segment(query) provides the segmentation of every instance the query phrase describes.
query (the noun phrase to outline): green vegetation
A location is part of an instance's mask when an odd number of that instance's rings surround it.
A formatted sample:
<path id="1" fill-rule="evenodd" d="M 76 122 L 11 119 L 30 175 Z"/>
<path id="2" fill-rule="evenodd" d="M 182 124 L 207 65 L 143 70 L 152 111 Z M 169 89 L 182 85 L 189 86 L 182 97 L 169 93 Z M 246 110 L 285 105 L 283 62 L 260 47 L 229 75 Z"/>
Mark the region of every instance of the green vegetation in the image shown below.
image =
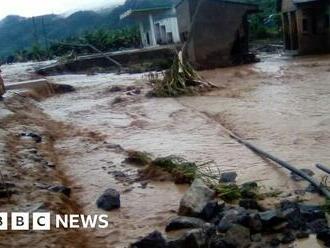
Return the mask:
<path id="1" fill-rule="evenodd" d="M 124 28 L 116 30 L 99 29 L 92 31 L 87 32 L 80 36 L 75 37 L 71 37 L 60 41 L 52 41 L 47 49 L 38 43 L 33 44 L 31 48 L 18 51 L 12 56 L 11 60 L 15 61 L 20 62 L 31 60 L 37 61 L 50 59 L 63 56 L 66 59 L 77 55 L 86 54 L 90 53 L 95 52 L 86 47 L 79 47 L 69 45 L 71 44 L 90 44 L 102 51 L 111 51 L 135 47 L 139 46 L 140 42 L 139 32 L 136 27 L 131 27 L 129 28 Z"/>
<path id="2" fill-rule="evenodd" d="M 155 166 L 167 172 L 173 176 L 174 178 L 175 183 L 180 184 L 184 184 L 188 183 L 189 184 L 197 177 L 198 173 L 198 167 L 195 163 L 189 162 L 179 157 L 173 156 L 168 156 L 170 157 L 158 158 L 152 162 L 150 166 Z"/>
<path id="3" fill-rule="evenodd" d="M 259 6 L 260 12 L 256 14 L 251 15 L 249 20 L 250 24 L 250 39 L 275 39 L 281 37 L 280 27 L 281 29 L 281 21 L 280 16 L 277 12 L 277 5 L 276 7 L 277 1 L 275 0 L 242 0 L 240 1 L 253 4 L 257 4 Z"/>

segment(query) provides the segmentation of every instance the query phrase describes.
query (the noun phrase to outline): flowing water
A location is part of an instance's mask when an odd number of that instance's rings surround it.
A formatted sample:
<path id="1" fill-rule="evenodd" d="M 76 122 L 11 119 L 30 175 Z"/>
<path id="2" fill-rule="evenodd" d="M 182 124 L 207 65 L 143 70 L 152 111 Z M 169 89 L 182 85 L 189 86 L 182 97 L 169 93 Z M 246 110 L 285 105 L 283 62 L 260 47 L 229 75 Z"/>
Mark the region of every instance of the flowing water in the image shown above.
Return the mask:
<path id="1" fill-rule="evenodd" d="M 89 133 L 88 137 L 81 135 L 64 137 L 55 144 L 62 163 L 63 172 L 72 182 L 73 196 L 86 214 L 103 212 L 96 208 L 95 201 L 106 188 L 115 187 L 122 193 L 122 208 L 109 214 L 112 225 L 110 230 L 96 230 L 94 236 L 112 247 L 126 247 L 131 241 L 156 229 L 162 231 L 167 220 L 174 215 L 178 208 L 179 201 L 186 188 L 167 182 L 150 182 L 146 185 L 136 181 L 138 168 L 124 163 L 125 155 L 117 144 L 126 150 L 131 149 L 148 152 L 154 157 L 176 155 L 202 163 L 213 161 L 206 167 L 214 172 L 233 171 L 238 173 L 238 183 L 256 180 L 260 181 L 266 188 L 274 188 L 290 193 L 297 189 L 307 187 L 306 183 L 296 183 L 291 180 L 287 171 L 261 158 L 229 137 L 226 129 L 231 130 L 269 152 L 301 168 L 309 168 L 315 171 L 317 179 L 323 175 L 313 167 L 316 162 L 330 164 L 330 67 L 329 56 L 290 58 L 274 56 L 262 58 L 262 62 L 256 64 L 201 72 L 204 77 L 219 86 L 218 90 L 203 96 L 174 99 L 151 99 L 143 96 L 149 89 L 143 74 L 127 75 L 101 74 L 93 75 L 67 75 L 48 77 L 51 82 L 70 84 L 77 88 L 76 92 L 50 98 L 38 104 L 52 119 L 69 124 L 79 133 Z M 134 86 L 142 89 L 142 94 L 132 94 L 129 90 L 113 93 L 108 89 L 116 84 L 123 88 Z M 17 69 L 9 66 L 3 68 L 8 81 Z M 306 247 L 312 242 L 316 248 L 316 241 L 306 241 L 306 245 L 299 242 L 298 247 Z M 114 176 L 120 172 L 126 175 L 119 179 Z M 317 200 L 313 197 L 306 195 L 307 200 Z M 121 100 L 114 105 L 119 96 Z M 25 65 L 28 69 L 32 65 Z"/>

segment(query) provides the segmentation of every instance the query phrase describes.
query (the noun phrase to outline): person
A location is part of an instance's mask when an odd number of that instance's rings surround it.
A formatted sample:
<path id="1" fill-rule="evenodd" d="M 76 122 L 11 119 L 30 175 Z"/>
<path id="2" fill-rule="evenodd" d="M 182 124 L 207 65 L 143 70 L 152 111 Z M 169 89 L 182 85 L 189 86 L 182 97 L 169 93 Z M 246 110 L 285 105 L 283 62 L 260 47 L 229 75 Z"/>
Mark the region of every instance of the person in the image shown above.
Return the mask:
<path id="1" fill-rule="evenodd" d="M 5 89 L 4 82 L 1 76 L 1 68 L 0 71 L 0 99 L 5 92 Z"/>

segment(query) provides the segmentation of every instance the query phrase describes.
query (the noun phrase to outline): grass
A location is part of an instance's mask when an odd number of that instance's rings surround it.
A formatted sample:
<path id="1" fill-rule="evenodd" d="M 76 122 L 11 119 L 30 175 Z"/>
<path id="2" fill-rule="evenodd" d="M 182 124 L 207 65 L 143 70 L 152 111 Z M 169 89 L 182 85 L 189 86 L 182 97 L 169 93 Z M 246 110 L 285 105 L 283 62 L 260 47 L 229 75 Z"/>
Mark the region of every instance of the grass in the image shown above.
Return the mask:
<path id="1" fill-rule="evenodd" d="M 211 186 L 215 191 L 218 197 L 227 202 L 231 202 L 237 200 L 241 198 L 241 193 L 240 188 L 238 185 L 234 184 L 215 184 Z"/>
<path id="2" fill-rule="evenodd" d="M 180 184 L 184 184 L 188 183 L 189 184 L 197 177 L 198 167 L 195 163 L 189 162 L 179 157 L 173 156 L 167 156 L 169 157 L 158 158 L 154 160 L 151 164 L 151 166 L 157 167 L 167 172 L 173 176 L 175 183 Z"/>

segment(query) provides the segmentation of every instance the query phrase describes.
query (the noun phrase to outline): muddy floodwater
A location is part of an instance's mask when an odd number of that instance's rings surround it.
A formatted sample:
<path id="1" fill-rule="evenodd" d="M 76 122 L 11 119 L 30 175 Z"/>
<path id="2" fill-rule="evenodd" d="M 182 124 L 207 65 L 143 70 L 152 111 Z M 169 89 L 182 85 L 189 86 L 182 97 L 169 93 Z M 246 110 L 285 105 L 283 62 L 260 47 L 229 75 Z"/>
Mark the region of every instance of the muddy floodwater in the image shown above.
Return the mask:
<path id="1" fill-rule="evenodd" d="M 315 167 L 316 163 L 330 164 L 330 56 L 291 58 L 278 55 L 265 56 L 260 63 L 201 72 L 202 76 L 220 88 L 203 96 L 157 99 L 144 96 L 150 89 L 143 74 L 125 75 L 106 74 L 88 75 L 66 75 L 47 77 L 50 82 L 73 85 L 78 91 L 49 98 L 36 103 L 49 118 L 48 122 L 55 120 L 70 126 L 75 135 L 69 135 L 67 130 L 63 130 L 62 138 L 56 140 L 54 148 L 61 163 L 61 169 L 70 182 L 72 189 L 72 197 L 85 214 L 103 213 L 95 204 L 98 197 L 109 187 L 117 188 L 121 193 L 122 206 L 119 210 L 108 213 L 111 221 L 111 228 L 104 230 L 94 230 L 90 236 L 111 247 L 127 247 L 132 241 L 157 229 L 162 231 L 168 219 L 176 214 L 180 199 L 187 187 L 167 182 L 136 182 L 138 167 L 125 163 L 125 150 L 131 149 L 150 153 L 153 157 L 177 155 L 202 164 L 210 162 L 204 169 L 216 173 L 235 170 L 238 174 L 238 183 L 258 180 L 266 189 L 275 189 L 283 192 L 282 197 L 299 197 L 311 201 L 320 200 L 314 195 L 306 194 L 297 196 L 294 191 L 308 187 L 306 182 L 294 182 L 287 171 L 263 159 L 228 136 L 228 129 L 261 148 L 300 168 L 308 168 L 314 171 L 317 179 L 321 180 L 322 175 Z M 36 77 L 28 72 L 34 64 L 17 64 L 2 67 L 7 82 L 18 81 L 20 72 L 25 79 Z M 296 247 L 318 247 L 317 242 L 313 239 L 300 243 L 296 243 Z M 120 86 L 122 90 L 115 92 L 111 91 L 111 86 Z"/>

